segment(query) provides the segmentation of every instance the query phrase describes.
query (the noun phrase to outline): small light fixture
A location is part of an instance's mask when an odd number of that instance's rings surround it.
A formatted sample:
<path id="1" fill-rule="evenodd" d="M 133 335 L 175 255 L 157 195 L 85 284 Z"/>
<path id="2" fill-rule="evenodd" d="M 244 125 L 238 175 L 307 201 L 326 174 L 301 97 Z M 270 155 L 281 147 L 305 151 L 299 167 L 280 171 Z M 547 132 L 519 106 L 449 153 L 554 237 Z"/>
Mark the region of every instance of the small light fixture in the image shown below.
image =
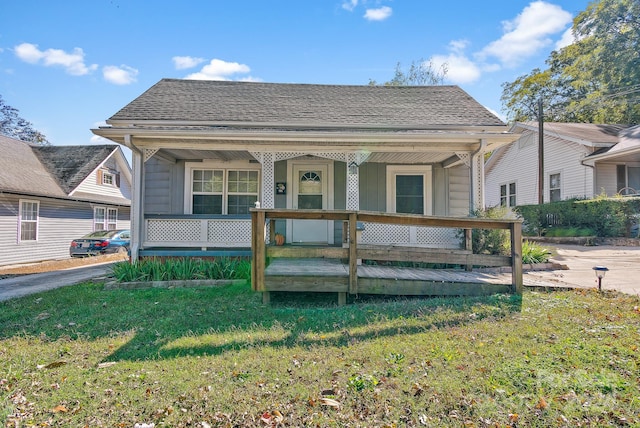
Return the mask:
<path id="1" fill-rule="evenodd" d="M 596 266 L 592 268 L 594 271 L 598 279 L 598 290 L 601 291 L 602 284 L 602 280 L 605 276 L 606 272 L 610 270 L 607 267 L 603 266 Z"/>
<path id="2" fill-rule="evenodd" d="M 348 172 L 350 175 L 354 175 L 358 173 L 358 169 L 359 165 L 353 161 L 348 164 Z"/>

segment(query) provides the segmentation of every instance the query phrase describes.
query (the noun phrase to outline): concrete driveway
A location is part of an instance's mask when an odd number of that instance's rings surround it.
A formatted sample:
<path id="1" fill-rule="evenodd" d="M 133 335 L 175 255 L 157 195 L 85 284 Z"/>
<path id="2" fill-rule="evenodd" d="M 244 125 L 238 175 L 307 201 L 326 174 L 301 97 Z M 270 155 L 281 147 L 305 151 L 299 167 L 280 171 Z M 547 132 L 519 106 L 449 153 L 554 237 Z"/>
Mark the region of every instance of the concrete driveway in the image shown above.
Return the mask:
<path id="1" fill-rule="evenodd" d="M 551 261 L 568 266 L 568 270 L 562 270 L 535 272 L 526 273 L 530 276 L 580 288 L 597 288 L 598 284 L 593 267 L 598 266 L 605 266 L 609 269 L 602 281 L 602 290 L 616 290 L 628 294 L 640 295 L 640 247 L 611 246 L 550 245 L 542 243 L 542 245 L 555 251 Z"/>
<path id="2" fill-rule="evenodd" d="M 52 289 L 84 282 L 107 275 L 113 262 L 97 264 L 77 268 L 25 275 L 0 280 L 0 301 L 2 301 Z"/>

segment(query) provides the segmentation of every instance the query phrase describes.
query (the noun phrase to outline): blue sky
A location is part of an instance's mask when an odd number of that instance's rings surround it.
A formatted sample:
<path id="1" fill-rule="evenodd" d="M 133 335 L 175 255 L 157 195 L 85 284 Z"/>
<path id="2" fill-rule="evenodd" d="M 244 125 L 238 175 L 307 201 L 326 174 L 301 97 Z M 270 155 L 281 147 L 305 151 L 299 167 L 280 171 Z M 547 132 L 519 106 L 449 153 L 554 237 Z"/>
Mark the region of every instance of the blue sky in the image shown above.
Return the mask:
<path id="1" fill-rule="evenodd" d="M 589 0 L 556 0 L 534 1 L 506 0 L 469 1 L 397 0 L 231 0 L 188 1 L 96 0 L 67 1 L 0 0 L 0 92 L 5 102 L 15 108 L 55 145 L 74 145 L 101 142 L 90 131 L 162 78 L 197 78 L 272 82 L 365 85 L 372 79 L 380 83 L 392 79 L 397 62 L 407 67 L 412 61 L 430 60 L 437 66 L 445 62 L 448 68 L 447 83 L 458 85 L 492 111 L 501 114 L 501 84 L 544 65 L 551 51 L 571 42 L 570 29 L 573 17 L 588 6 Z"/>

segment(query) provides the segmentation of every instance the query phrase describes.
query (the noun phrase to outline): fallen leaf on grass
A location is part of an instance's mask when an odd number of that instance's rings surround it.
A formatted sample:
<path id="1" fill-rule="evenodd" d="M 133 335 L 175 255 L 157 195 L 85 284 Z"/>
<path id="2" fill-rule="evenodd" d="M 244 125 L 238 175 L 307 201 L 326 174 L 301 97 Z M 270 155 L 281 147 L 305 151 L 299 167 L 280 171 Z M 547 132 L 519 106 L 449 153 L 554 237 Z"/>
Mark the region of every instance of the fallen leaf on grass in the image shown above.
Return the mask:
<path id="1" fill-rule="evenodd" d="M 50 369 L 59 367 L 63 366 L 67 364 L 65 361 L 55 361 L 57 362 L 53 362 L 46 365 L 37 365 L 37 368 L 40 369 Z"/>
<path id="2" fill-rule="evenodd" d="M 543 410 L 547 408 L 548 407 L 548 403 L 546 401 L 542 396 L 539 401 L 536 405 L 535 408 L 538 409 Z"/>
<path id="3" fill-rule="evenodd" d="M 54 406 L 53 411 L 55 413 L 64 413 L 68 412 L 68 409 L 63 405 L 59 405 L 55 407 Z"/>
<path id="4" fill-rule="evenodd" d="M 342 405 L 337 401 L 333 399 L 324 397 L 323 397 L 319 400 L 320 402 L 320 404 L 331 407 L 338 408 Z"/>
<path id="5" fill-rule="evenodd" d="M 112 366 L 116 364 L 116 362 L 106 362 L 104 363 L 100 363 L 96 366 L 99 368 L 104 368 Z"/>

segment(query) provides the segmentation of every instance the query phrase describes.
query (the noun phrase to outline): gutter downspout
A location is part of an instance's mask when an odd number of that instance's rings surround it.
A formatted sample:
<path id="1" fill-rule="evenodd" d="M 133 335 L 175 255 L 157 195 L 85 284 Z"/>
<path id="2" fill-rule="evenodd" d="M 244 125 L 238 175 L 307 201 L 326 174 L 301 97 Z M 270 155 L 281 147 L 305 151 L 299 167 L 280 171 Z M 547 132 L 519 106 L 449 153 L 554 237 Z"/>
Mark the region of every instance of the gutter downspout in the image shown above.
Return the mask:
<path id="1" fill-rule="evenodd" d="M 142 236 L 144 221 L 142 209 L 143 203 L 143 173 L 144 167 L 143 156 L 143 152 L 132 143 L 132 139 L 130 134 L 125 134 L 124 139 L 125 145 L 132 150 L 132 195 L 130 220 L 131 226 L 130 261 L 134 262 L 138 260 L 140 247 L 143 241 Z"/>
<path id="2" fill-rule="evenodd" d="M 584 166 L 592 169 L 592 194 L 591 198 L 594 198 L 596 195 L 596 187 L 595 189 L 596 183 L 596 178 L 595 161 L 593 165 L 586 164 L 584 160 L 583 160 L 579 162 Z"/>
<path id="3" fill-rule="evenodd" d="M 480 179 L 480 183 L 476 183 L 475 177 L 476 177 L 476 164 L 478 157 L 486 148 L 487 144 L 485 139 L 481 139 L 479 148 L 471 154 L 470 167 L 470 183 L 469 206 L 470 214 L 473 216 L 478 209 L 484 209 L 484 201 L 476 201 L 476 191 L 478 188 L 478 184 L 483 188 L 484 186 L 484 175 L 483 170 Z M 481 190 L 477 195 L 481 200 L 483 195 Z"/>

